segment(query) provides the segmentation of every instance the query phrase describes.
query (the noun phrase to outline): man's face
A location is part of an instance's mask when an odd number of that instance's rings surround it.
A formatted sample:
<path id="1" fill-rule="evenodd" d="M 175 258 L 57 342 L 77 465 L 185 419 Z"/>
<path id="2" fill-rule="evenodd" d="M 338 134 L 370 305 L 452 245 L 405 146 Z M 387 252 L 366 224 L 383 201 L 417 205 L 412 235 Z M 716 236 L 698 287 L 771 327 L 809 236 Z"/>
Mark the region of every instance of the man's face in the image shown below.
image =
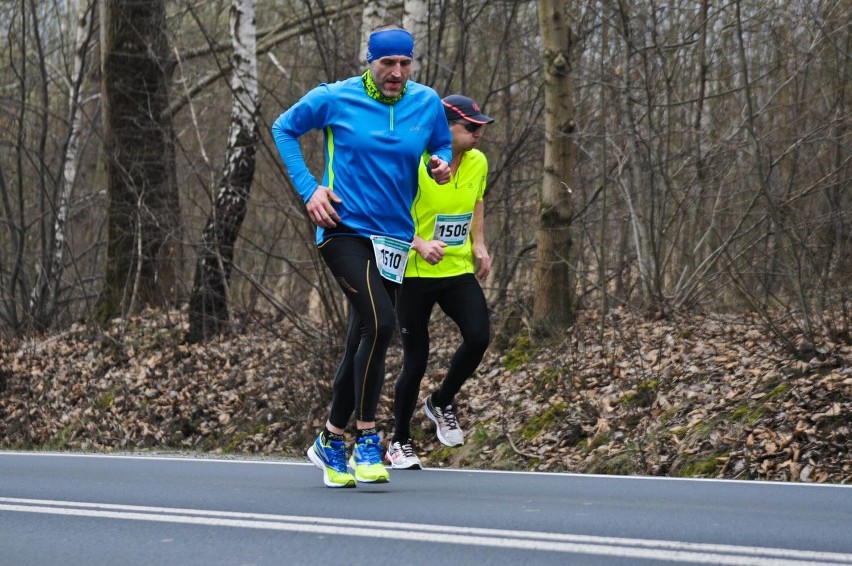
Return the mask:
<path id="1" fill-rule="evenodd" d="M 370 68 L 373 80 L 383 95 L 393 98 L 402 93 L 410 73 L 412 59 L 404 56 L 387 56 L 373 61 Z"/>

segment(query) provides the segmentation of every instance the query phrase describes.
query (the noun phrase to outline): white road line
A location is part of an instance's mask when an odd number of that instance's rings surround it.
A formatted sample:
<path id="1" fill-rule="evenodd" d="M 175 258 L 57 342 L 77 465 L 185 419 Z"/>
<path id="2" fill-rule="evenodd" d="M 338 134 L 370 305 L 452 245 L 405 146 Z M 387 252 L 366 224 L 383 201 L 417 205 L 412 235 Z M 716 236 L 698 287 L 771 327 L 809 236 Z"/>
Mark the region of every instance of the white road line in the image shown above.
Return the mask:
<path id="1" fill-rule="evenodd" d="M 284 460 L 252 458 L 226 457 L 217 458 L 200 456 L 201 457 L 163 454 L 132 454 L 110 453 L 84 453 L 62 452 L 34 452 L 0 451 L 0 456 L 37 457 L 74 458 L 156 461 L 186 463 L 256 464 L 265 465 L 288 466 L 292 465 L 301 466 L 315 466 L 304 458 L 302 462 L 295 458 L 291 460 Z"/>
<path id="2" fill-rule="evenodd" d="M 852 487 L 841 484 L 795 482 L 783 482 L 763 480 L 744 480 L 717 478 L 696 478 L 622 475 L 592 474 L 565 472 L 552 472 L 474 469 L 436 468 L 424 468 L 428 471 L 437 471 L 449 473 L 551 476 L 569 478 L 621 480 L 659 482 L 728 483 L 768 487 L 781 489 L 828 488 L 843 488 L 852 489 Z M 180 455 L 152 454 L 89 453 L 0 451 L 0 456 L 29 456 L 83 458 L 102 458 L 157 461 L 238 464 L 276 465 L 283 466 L 309 466 L 314 467 L 312 463 L 295 458 L 291 461 L 269 459 L 236 457 L 232 458 L 190 457 Z"/>
<path id="3" fill-rule="evenodd" d="M 273 530 L 329 535 L 342 535 L 392 539 L 403 536 L 408 540 L 446 544 L 459 544 L 643 559 L 738 566 L 804 566 L 852 564 L 852 554 L 755 547 L 622 538 L 448 526 L 424 524 L 352 520 L 331 518 L 140 506 L 0 497 L 0 511 L 34 513 L 99 518 Z"/>

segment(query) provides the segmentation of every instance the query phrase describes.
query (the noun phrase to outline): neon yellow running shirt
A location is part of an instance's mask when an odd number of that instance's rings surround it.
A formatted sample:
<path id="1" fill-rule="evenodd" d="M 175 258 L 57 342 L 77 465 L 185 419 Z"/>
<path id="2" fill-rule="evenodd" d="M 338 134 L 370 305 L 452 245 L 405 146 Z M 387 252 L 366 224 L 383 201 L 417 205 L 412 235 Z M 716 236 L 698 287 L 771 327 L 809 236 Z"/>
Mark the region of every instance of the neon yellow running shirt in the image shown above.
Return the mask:
<path id="1" fill-rule="evenodd" d="M 482 200 L 485 192 L 488 170 L 487 157 L 478 149 L 471 149 L 463 155 L 458 169 L 448 184 L 439 185 L 429 176 L 422 158 L 419 170 L 419 187 L 411 209 L 416 235 L 425 240 L 441 240 L 447 243 L 442 260 L 435 265 L 431 265 L 412 249 L 404 277 L 421 277 L 428 278 L 447 277 L 476 272 L 472 250 L 471 233 L 474 205 Z"/>

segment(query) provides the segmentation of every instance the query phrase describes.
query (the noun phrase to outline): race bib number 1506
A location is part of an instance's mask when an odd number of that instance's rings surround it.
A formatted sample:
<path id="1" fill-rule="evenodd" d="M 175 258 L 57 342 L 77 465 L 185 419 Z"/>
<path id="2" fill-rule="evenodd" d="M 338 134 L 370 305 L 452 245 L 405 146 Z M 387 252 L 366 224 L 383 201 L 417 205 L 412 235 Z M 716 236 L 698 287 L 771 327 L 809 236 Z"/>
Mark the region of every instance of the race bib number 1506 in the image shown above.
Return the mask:
<path id="1" fill-rule="evenodd" d="M 464 214 L 438 214 L 436 217 L 433 239 L 442 241 L 449 246 L 456 246 L 463 245 L 467 240 L 471 223 L 473 212 Z"/>

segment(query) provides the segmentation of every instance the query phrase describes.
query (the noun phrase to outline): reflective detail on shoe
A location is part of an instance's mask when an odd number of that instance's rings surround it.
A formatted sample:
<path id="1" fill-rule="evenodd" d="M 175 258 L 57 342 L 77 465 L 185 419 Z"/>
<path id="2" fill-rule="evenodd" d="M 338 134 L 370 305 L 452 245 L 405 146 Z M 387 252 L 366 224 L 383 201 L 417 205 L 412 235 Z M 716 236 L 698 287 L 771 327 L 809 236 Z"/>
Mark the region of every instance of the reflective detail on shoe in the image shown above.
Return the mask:
<path id="1" fill-rule="evenodd" d="M 355 480 L 367 483 L 383 483 L 389 481 L 389 474 L 382 462 L 382 448 L 380 444 L 378 435 L 369 435 L 358 438 L 349 461 L 349 466 L 354 472 Z"/>
<path id="2" fill-rule="evenodd" d="M 450 447 L 459 446 L 464 443 L 464 435 L 457 422 L 452 405 L 441 408 L 434 407 L 432 403 L 431 396 L 428 396 L 424 405 L 424 411 L 427 417 L 435 423 L 437 436 L 440 442 L 445 445 Z"/>
<path id="3" fill-rule="evenodd" d="M 324 472 L 323 480 L 325 485 L 332 488 L 345 487 L 356 487 L 356 480 L 349 472 L 346 465 L 346 450 L 344 441 L 330 440 L 327 445 L 322 443 L 322 436 L 319 435 L 312 446 L 307 451 L 307 456 L 313 464 Z"/>
<path id="4" fill-rule="evenodd" d="M 391 442 L 385 455 L 386 461 L 390 464 L 393 469 L 422 469 L 420 460 L 414 451 L 411 439 L 402 444 L 398 441 Z"/>

